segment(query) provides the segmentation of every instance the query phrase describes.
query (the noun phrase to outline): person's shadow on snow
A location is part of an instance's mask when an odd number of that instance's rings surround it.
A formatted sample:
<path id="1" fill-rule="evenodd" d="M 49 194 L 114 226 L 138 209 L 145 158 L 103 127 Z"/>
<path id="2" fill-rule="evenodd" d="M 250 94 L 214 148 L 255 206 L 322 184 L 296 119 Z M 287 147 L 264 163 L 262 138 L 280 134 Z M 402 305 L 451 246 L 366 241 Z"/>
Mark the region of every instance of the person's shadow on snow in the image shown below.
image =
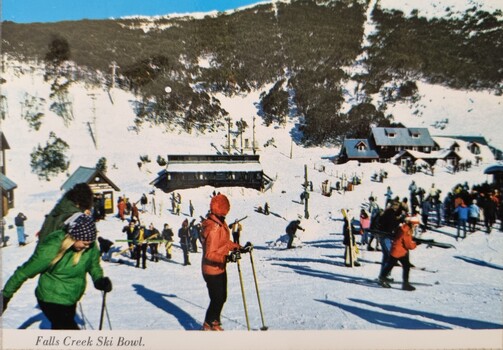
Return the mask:
<path id="1" fill-rule="evenodd" d="M 167 299 L 168 298 L 177 298 L 177 296 L 173 294 L 163 294 L 147 288 L 142 285 L 136 284 L 132 284 L 138 294 L 153 305 L 166 312 L 174 316 L 185 330 L 201 330 L 202 325 L 195 320 L 192 316 Z"/>
<path id="2" fill-rule="evenodd" d="M 21 324 L 18 328 L 19 329 L 27 329 L 31 327 L 34 323 L 40 322 L 39 327 L 39 329 L 49 329 L 53 328 L 50 322 L 43 313 L 44 312 L 40 312 L 36 314 L 29 318 Z M 85 320 L 82 318 L 77 313 L 76 317 L 76 321 L 79 326 L 84 329 L 85 329 Z M 40 310 L 40 307 L 37 305 L 35 308 Z"/>

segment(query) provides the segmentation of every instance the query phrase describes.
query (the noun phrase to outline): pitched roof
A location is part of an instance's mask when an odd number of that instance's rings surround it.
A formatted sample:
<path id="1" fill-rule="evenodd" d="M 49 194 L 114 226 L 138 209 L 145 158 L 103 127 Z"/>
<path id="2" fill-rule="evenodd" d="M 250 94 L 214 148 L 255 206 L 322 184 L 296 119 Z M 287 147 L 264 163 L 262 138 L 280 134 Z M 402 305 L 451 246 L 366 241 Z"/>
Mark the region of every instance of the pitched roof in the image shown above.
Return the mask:
<path id="1" fill-rule="evenodd" d="M 414 146 L 433 147 L 435 144 L 427 128 L 415 128 L 381 127 L 372 128 L 372 136 L 377 146 Z"/>
<path id="2" fill-rule="evenodd" d="M 345 150 L 347 157 L 351 159 L 378 159 L 379 155 L 371 145 L 367 139 L 345 139 L 343 145 L 343 150 Z M 363 149 L 358 146 L 362 145 Z"/>
<path id="3" fill-rule="evenodd" d="M 3 150 L 10 149 L 10 147 L 5 137 L 4 133 L 0 131 L 0 150 Z"/>
<path id="4" fill-rule="evenodd" d="M 17 188 L 17 184 L 15 183 L 4 175 L 5 174 L 0 173 L 0 188 L 5 191 L 10 191 L 16 188 Z"/>
<path id="5" fill-rule="evenodd" d="M 100 176 L 111 186 L 117 191 L 121 190 L 107 177 L 100 171 L 95 168 L 92 168 L 80 166 L 65 182 L 61 187 L 62 190 L 67 191 L 72 188 L 79 183 L 85 183 L 89 184 L 96 176 Z"/>
<path id="6" fill-rule="evenodd" d="M 405 155 L 409 155 L 415 159 L 445 159 L 449 157 L 457 157 L 459 160 L 461 157 L 458 153 L 449 149 L 441 150 L 428 153 L 410 150 L 402 150 L 392 158 L 392 163 L 397 162 L 395 161 Z"/>

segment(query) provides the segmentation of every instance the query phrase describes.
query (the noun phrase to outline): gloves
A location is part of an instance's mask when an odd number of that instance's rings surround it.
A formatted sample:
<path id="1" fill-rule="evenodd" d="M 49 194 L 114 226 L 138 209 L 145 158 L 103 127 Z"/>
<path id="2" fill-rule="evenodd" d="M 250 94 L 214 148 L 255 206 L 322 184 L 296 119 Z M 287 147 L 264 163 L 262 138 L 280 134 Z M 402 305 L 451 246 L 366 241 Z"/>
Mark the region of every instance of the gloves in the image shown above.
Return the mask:
<path id="1" fill-rule="evenodd" d="M 7 308 L 7 306 L 11 298 L 7 297 L 5 297 L 2 293 L 2 308 L 0 310 L 0 317 Z"/>
<path id="2" fill-rule="evenodd" d="M 237 260 L 241 259 L 241 256 L 239 251 L 238 250 L 234 250 L 226 258 L 228 262 L 237 262 Z"/>
<path id="3" fill-rule="evenodd" d="M 111 281 L 108 277 L 104 277 L 99 279 L 94 283 L 94 285 L 96 289 L 104 291 L 106 293 L 112 291 L 112 285 Z"/>
<path id="4" fill-rule="evenodd" d="M 248 253 L 252 251 L 253 249 L 253 244 L 252 246 L 251 242 L 247 242 L 243 248 L 242 246 L 239 250 L 240 253 Z"/>

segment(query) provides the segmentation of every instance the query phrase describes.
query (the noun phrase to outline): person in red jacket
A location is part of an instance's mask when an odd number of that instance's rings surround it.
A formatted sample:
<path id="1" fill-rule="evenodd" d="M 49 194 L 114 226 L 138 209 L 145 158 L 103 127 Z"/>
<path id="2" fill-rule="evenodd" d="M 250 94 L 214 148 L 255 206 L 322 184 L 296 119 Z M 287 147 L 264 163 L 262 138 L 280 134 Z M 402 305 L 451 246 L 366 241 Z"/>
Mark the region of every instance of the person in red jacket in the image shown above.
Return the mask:
<path id="1" fill-rule="evenodd" d="M 230 231 L 225 219 L 230 209 L 230 204 L 228 199 L 225 195 L 219 194 L 211 198 L 210 207 L 210 212 L 207 217 L 202 223 L 201 241 L 203 249 L 202 264 L 202 274 L 207 286 L 210 302 L 206 312 L 203 330 L 222 331 L 223 329 L 220 319 L 220 315 L 227 298 L 227 283 L 226 262 L 231 261 L 236 262 L 240 257 L 239 253 L 248 252 L 251 250 L 251 244 L 244 247 L 230 240 Z"/>
<path id="2" fill-rule="evenodd" d="M 412 250 L 416 248 L 417 244 L 413 239 L 414 227 L 419 224 L 419 217 L 407 217 L 402 225 L 398 229 L 397 235 L 392 244 L 390 256 L 379 277 L 379 281 L 380 285 L 386 288 L 390 288 L 389 279 L 385 276 L 388 276 L 395 265 L 400 261 L 403 271 L 402 290 L 412 291 L 416 288 L 409 283 L 409 274 L 411 266 L 409 258 L 409 250 Z"/>

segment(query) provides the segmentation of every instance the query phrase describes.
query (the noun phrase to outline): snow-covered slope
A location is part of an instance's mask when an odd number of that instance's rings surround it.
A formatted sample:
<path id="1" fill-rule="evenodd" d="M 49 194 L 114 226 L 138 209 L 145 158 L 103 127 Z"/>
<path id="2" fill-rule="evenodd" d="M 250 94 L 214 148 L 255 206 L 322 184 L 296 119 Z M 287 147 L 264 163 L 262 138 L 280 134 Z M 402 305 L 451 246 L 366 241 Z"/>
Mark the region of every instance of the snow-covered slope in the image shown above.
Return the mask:
<path id="1" fill-rule="evenodd" d="M 411 280 L 417 284 L 417 291 L 411 293 L 380 288 L 373 280 L 377 277 L 381 253 L 362 250 L 360 258 L 363 266 L 352 269 L 344 267 L 340 209 L 349 207 L 355 214 L 371 194 L 383 205 L 386 186 L 391 186 L 397 196 L 406 197 L 411 180 L 427 189 L 434 183 L 446 194 L 457 183 L 477 184 L 491 179 L 482 173 L 489 163 L 453 175 L 440 168 L 433 177 L 421 173 L 409 177 L 391 164 L 333 164 L 328 159 L 339 152 L 334 148 L 303 148 L 291 143 L 290 132 L 296 120 L 291 120 L 285 127 L 265 128 L 257 119 L 256 136 L 264 172 L 278 179 L 272 189 L 264 193 L 248 189 L 226 188 L 220 190 L 229 196 L 232 204 L 229 221 L 247 215 L 242 240 L 255 243 L 254 254 L 266 323 L 273 330 L 390 330 L 501 329 L 503 324 L 502 303 L 503 233 L 496 231 L 489 235 L 478 231 L 462 241 L 455 241 L 455 229 L 445 226 L 424 236 L 456 245 L 456 249 L 427 249 L 421 246 L 412 253 L 413 264 L 436 272 L 413 270 Z M 207 135 L 172 132 L 144 125 L 138 132 L 133 129 L 132 96 L 120 90 L 102 91 L 75 84 L 70 89 L 74 119 L 68 127 L 53 113 L 46 109 L 42 128 L 38 131 L 31 130 L 21 116 L 21 104 L 26 93 L 49 101 L 49 88 L 40 74 L 15 74 L 9 69 L 6 73 L 2 92 L 8 99 L 8 114 L 1 127 L 10 145 L 6 158 L 8 176 L 17 183 L 15 209 L 6 217 L 8 225 L 12 225 L 14 216 L 21 210 L 28 216 L 27 231 L 32 241 L 46 214 L 62 194 L 59 188 L 66 178 L 64 174 L 49 181 L 39 180 L 30 172 L 29 155 L 36 144 L 44 144 L 51 130 L 70 145 L 70 174 L 79 166 L 94 166 L 100 157 L 106 157 L 109 170 L 107 174 L 121 189 L 121 193 L 135 201 L 152 189 L 149 185 L 161 168 L 154 159 L 169 153 L 214 153 L 212 143 L 218 147 L 225 145 L 225 130 Z M 128 259 L 126 264 L 102 263 L 114 283 L 114 290 L 107 298 L 109 317 L 114 330 L 191 330 L 199 328 L 208 302 L 207 292 L 200 273 L 201 253 L 191 254 L 192 266 L 182 266 L 181 250 L 176 246 L 173 261 L 148 262 L 147 270 L 136 269 Z M 500 99 L 480 93 L 458 92 L 420 84 L 422 116 L 417 117 L 405 109 L 395 117 L 410 126 L 427 126 L 438 116 L 431 112 L 438 100 L 447 99 L 442 116 L 449 119 L 445 132 L 449 134 L 463 134 L 473 109 L 485 118 L 500 108 Z M 183 202 L 181 217 L 168 211 L 169 197 L 157 189 L 155 193 L 157 212 L 142 213 L 143 223 L 151 222 L 160 229 L 165 221 L 177 230 L 187 216 L 189 198 L 194 203 L 197 217 L 206 213 L 213 188 L 206 187 L 181 191 Z M 36 329 L 49 327 L 37 307 L 33 292 L 37 280 L 31 280 L 15 295 L 2 319 L 4 329 Z M 243 331 L 246 327 L 236 266 L 229 265 L 229 294 L 223 315 L 225 329 Z M 12 245 L 1 249 L 3 281 L 34 251 L 35 243 L 19 249 L 16 245 L 15 229 L 7 229 Z M 250 126 L 260 90 L 249 95 L 230 99 L 219 96 L 223 106 L 234 119 L 246 118 Z M 79 314 L 88 331 L 97 329 L 101 295 L 90 286 L 82 302 Z M 285 250 L 270 245 L 282 236 L 288 222 L 299 217 L 307 231 L 300 233 L 303 249 Z M 254 329 L 262 324 L 255 297 L 251 267 L 245 255 L 242 265 L 251 324 Z M 332 184 L 354 175 L 361 176 L 363 183 L 350 192 L 334 192 L 332 197 L 321 196 L 321 181 L 329 180 Z M 112 215 L 97 224 L 100 234 L 109 239 L 124 238 L 121 230 L 124 223 Z M 298 203 L 304 176 L 304 164 L 314 185 L 309 204 L 310 219 L 304 219 L 304 206 Z M 493 140 L 497 138 L 495 119 L 489 119 L 476 127 L 477 133 Z M 383 169 L 390 175 L 384 183 L 371 182 L 370 175 Z M 87 122 L 94 123 L 93 108 L 96 112 L 96 149 L 89 134 Z M 272 213 L 268 216 L 256 213 L 254 209 L 268 201 Z M 136 164 L 142 154 L 153 160 L 139 169 Z M 393 273 L 395 279 L 402 280 L 398 267 Z M 274 145 L 264 146 L 273 137 Z M 116 243 L 118 251 L 125 244 Z"/>

